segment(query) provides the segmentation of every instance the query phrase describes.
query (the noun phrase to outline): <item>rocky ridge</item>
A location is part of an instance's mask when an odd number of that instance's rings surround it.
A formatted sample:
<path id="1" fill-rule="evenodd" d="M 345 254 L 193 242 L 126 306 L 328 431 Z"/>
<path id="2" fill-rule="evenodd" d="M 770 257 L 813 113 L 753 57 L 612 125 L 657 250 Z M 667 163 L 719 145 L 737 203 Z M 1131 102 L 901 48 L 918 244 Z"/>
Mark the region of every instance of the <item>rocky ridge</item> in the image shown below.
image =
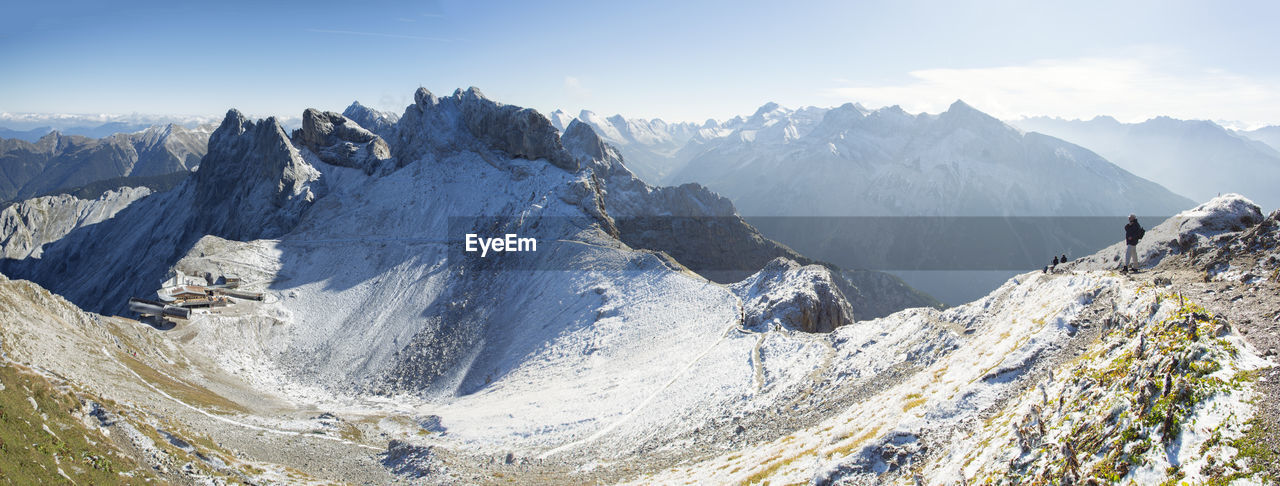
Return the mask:
<path id="1" fill-rule="evenodd" d="M 96 224 L 111 218 L 117 213 L 135 201 L 151 194 L 150 190 L 143 188 L 126 187 L 106 192 L 97 199 L 87 200 L 68 195 L 46 196 L 22 201 L 4 208 L 0 214 L 0 257 L 10 259 L 39 258 L 43 251 L 43 246 L 56 241 L 80 227 Z"/>
<path id="2" fill-rule="evenodd" d="M 134 133 L 121 133 L 98 139 L 51 132 L 33 143 L 15 139 L 0 139 L 0 200 L 20 200 L 53 192 L 87 185 L 96 181 L 122 177 L 148 177 L 193 170 L 207 151 L 207 144 L 212 128 L 206 126 L 189 129 L 173 124 L 165 126 L 158 126 Z"/>
<path id="3" fill-rule="evenodd" d="M 332 112 L 323 112 L 313 109 L 308 109 L 303 112 L 302 128 L 294 131 L 292 139 L 298 145 L 307 147 L 323 161 L 337 166 L 361 169 L 367 174 L 384 173 L 394 169 L 389 147 L 381 137 L 355 123 L 349 123 L 349 119 L 343 115 Z"/>

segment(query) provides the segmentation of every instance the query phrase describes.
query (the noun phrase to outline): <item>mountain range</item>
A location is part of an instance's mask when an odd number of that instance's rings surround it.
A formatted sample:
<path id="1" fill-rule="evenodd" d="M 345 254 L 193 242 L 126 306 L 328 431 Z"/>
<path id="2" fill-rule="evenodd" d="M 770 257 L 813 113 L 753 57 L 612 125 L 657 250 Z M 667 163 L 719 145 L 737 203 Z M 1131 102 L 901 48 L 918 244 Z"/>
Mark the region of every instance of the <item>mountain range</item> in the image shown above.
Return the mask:
<path id="1" fill-rule="evenodd" d="M 1043 133 L 1086 146 L 1129 171 L 1156 182 L 1179 194 L 1202 200 L 1224 193 L 1251 194 L 1262 207 L 1273 208 L 1280 207 L 1280 198 L 1272 188 L 1280 184 L 1280 151 L 1262 141 L 1275 130 L 1263 129 L 1247 133 L 1233 132 L 1211 121 L 1174 119 L 1169 117 L 1158 117 L 1139 123 L 1122 123 L 1110 117 L 1099 117 L 1086 121 L 1037 117 L 1014 122 L 1021 128 Z"/>
<path id="2" fill-rule="evenodd" d="M 1252 130 L 1244 131 L 1235 131 L 1239 134 L 1249 138 L 1263 142 L 1275 150 L 1280 151 L 1280 126 L 1267 126 Z"/>
<path id="3" fill-rule="evenodd" d="M 144 180 L 139 185 L 158 180 L 175 173 L 184 173 L 193 170 L 207 151 L 207 143 L 213 127 L 206 126 L 189 129 L 173 124 L 165 126 L 154 126 L 135 133 L 117 133 L 99 139 L 51 132 L 32 142 L 16 139 L 0 139 L 0 201 L 18 200 L 76 188 L 111 179 L 132 178 Z"/>
<path id="4" fill-rule="evenodd" d="M 635 153 L 647 166 L 662 167 L 660 181 L 671 184 L 697 182 L 731 199 L 747 220 L 767 235 L 804 253 L 845 267 L 894 270 L 913 284 L 953 305 L 982 296 L 1018 270 L 1048 264 L 1053 256 L 1088 254 L 1112 240 L 1125 214 L 1165 217 L 1194 205 L 1192 201 L 1120 167 L 1085 148 L 1053 137 L 1019 130 L 958 100 L 942 114 L 910 114 L 896 106 L 871 111 L 853 103 L 830 109 L 810 107 L 794 110 L 769 102 L 750 115 L 719 124 L 712 122 L 682 145 L 674 148 L 675 134 L 628 139 L 622 130 L 612 130 L 627 164 Z M 663 139 L 665 158 L 655 158 L 648 142 Z M 625 118 L 608 117 L 612 127 L 627 125 Z M 655 122 L 629 122 L 654 127 L 670 126 Z"/>
<path id="5" fill-rule="evenodd" d="M 536 111 L 490 100 L 475 88 L 440 97 L 421 88 L 400 116 L 351 105 L 344 114 L 308 108 L 297 131 L 230 110 L 212 134 L 196 171 L 168 191 L 109 191 L 93 202 L 70 195 L 25 200 L 5 212 L 0 284 L 0 398 L 4 444 L 30 444 L 3 474 L 100 484 L 103 476 L 172 483 L 781 483 L 1052 483 L 1264 480 L 1275 471 L 1275 426 L 1274 315 L 1280 211 L 1267 214 L 1240 194 L 1220 196 L 1156 224 L 1138 246 L 1143 273 L 1117 274 L 1120 242 L 1048 272 L 1020 272 L 977 301 L 942 310 L 886 274 L 845 270 L 804 256 L 765 237 L 739 215 L 734 203 L 698 184 L 651 186 L 628 169 L 625 156 L 586 122 L 570 120 L 562 131 Z M 1011 129 L 963 105 L 936 116 L 866 112 L 852 105 L 845 109 L 789 111 L 770 105 L 709 144 L 708 153 L 728 154 L 732 147 L 790 147 L 803 156 L 823 139 L 837 150 L 826 162 L 858 164 L 838 151 L 886 147 L 942 157 L 892 172 L 940 168 L 967 183 L 1058 170 L 1166 194 L 1064 142 Z M 165 282 L 203 282 L 205 276 L 239 276 L 240 290 L 264 295 L 177 320 L 129 318 L 127 298 L 151 296 Z M 482 256 L 463 243 L 473 236 L 529 238 L 536 246 Z M 902 138 L 851 129 L 879 115 L 903 123 Z M 1128 194 L 1113 188 L 1113 198 L 1046 207 L 1105 209 Z M 1035 193 L 1019 210 L 1057 200 Z M 743 161 L 772 169 L 763 157 Z"/>
<path id="6" fill-rule="evenodd" d="M 217 122 L 217 117 L 199 116 L 127 114 L 129 115 L 34 113 L 5 113 L 0 113 L 0 138 L 14 138 L 33 142 L 50 133 L 56 131 L 63 135 L 76 135 L 91 138 L 104 138 L 115 134 L 140 132 L 155 126 L 177 125 L 189 129 Z"/>

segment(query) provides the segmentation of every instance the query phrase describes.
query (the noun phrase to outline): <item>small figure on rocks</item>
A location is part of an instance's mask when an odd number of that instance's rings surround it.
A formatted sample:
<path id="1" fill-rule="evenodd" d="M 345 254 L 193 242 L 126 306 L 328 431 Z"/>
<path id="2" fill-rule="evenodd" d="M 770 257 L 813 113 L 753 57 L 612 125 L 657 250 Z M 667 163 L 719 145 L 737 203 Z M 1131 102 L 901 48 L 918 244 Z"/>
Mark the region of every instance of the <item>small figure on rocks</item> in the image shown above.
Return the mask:
<path id="1" fill-rule="evenodd" d="M 1054 256 L 1050 269 L 1052 272 L 1056 272 L 1056 267 L 1059 263 L 1059 260 L 1057 256 Z"/>
<path id="2" fill-rule="evenodd" d="M 1124 260 L 1124 264 L 1122 268 L 1122 272 L 1137 271 L 1138 260 L 1136 246 L 1141 238 L 1145 235 L 1145 231 L 1138 222 L 1135 214 L 1129 214 L 1129 222 L 1125 227 L 1126 249 Z"/>

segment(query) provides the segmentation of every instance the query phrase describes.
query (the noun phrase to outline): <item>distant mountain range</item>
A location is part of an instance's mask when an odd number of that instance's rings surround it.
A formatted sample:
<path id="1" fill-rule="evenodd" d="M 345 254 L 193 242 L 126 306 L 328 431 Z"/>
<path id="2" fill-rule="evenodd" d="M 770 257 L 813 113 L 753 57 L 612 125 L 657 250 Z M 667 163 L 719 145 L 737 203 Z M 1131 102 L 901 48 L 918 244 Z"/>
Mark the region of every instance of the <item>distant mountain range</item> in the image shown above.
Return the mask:
<path id="1" fill-rule="evenodd" d="M 51 132 L 33 142 L 17 139 L 0 139 L 0 201 L 23 199 L 81 187 L 107 180 L 123 178 L 144 178 L 153 183 L 158 177 L 193 170 L 206 152 L 213 126 L 203 126 L 190 129 L 171 124 L 166 126 L 157 126 L 133 133 L 119 133 L 100 138 L 95 138 Z"/>
<path id="2" fill-rule="evenodd" d="M 1237 131 L 1237 133 L 1245 136 L 1265 143 L 1275 150 L 1280 151 L 1280 126 L 1268 126 L 1249 131 Z"/>
<path id="3" fill-rule="evenodd" d="M 1172 214 L 1194 203 L 1114 165 L 1086 149 L 1049 136 L 1025 134 L 958 100 L 945 113 L 912 115 L 894 106 L 872 111 L 850 104 L 828 110 L 813 108 L 789 111 L 771 103 L 762 107 L 729 135 L 714 141 L 666 180 L 671 183 L 697 181 L 733 199 L 746 216 L 1088 216 L 1129 214 Z"/>
<path id="4" fill-rule="evenodd" d="M 725 125 L 732 126 L 737 119 L 722 124 L 714 120 L 708 120 L 704 124 L 682 123 L 668 123 L 660 119 L 628 119 L 618 115 L 604 117 L 583 109 L 575 119 L 589 126 L 605 141 L 621 148 L 625 154 L 627 167 L 643 180 L 653 183 L 661 183 L 671 170 L 687 160 L 690 150 L 684 150 L 688 147 L 695 147 L 707 140 L 720 137 L 727 133 Z M 575 118 L 557 109 L 548 116 L 552 124 L 563 132 Z"/>
<path id="5" fill-rule="evenodd" d="M 214 124 L 219 120 L 216 116 L 147 115 L 139 114 L 121 115 L 87 114 L 5 113 L 0 113 L 0 138 L 14 138 L 34 142 L 55 130 L 63 135 L 77 135 L 92 138 L 101 138 L 120 133 L 134 133 L 156 126 L 178 125 L 190 129 L 203 125 Z"/>
<path id="6" fill-rule="evenodd" d="M 1045 134 L 1023 132 L 958 100 L 941 114 L 909 114 L 896 105 L 872 111 L 854 103 L 832 108 L 807 107 L 794 110 L 769 102 L 749 116 L 739 116 L 722 123 L 710 121 L 698 127 L 619 117 L 600 118 L 587 111 L 578 116 L 618 146 L 626 163 L 663 184 L 699 183 L 731 199 L 744 217 L 764 233 L 806 254 L 849 268 L 1009 271 L 1047 264 L 1051 255 L 1090 253 L 1117 238 L 1112 219 L 1130 214 L 1166 216 L 1195 205 L 1192 201 L 1107 160 L 1086 148 Z M 972 283 L 973 275 L 959 279 L 934 272 L 933 281 L 908 281 L 952 304 L 969 301 L 990 289 Z M 996 286 L 1009 275 L 998 272 L 985 276 Z M 1017 221 L 965 219 L 974 217 L 1025 218 Z"/>
<path id="7" fill-rule="evenodd" d="M 1280 167 L 1280 127 L 1269 127 L 1250 132 L 1234 132 L 1210 121 L 1173 119 L 1168 117 L 1158 117 L 1139 123 L 1122 123 L 1110 117 L 1098 117 L 1087 121 L 1037 117 L 1014 122 L 1019 128 L 1046 134 L 1088 147 L 1125 169 L 1162 185 L 1179 194 L 1202 201 L 1222 193 L 1238 193 L 1246 195 L 1265 208 L 1270 209 L 1280 207 Z"/>

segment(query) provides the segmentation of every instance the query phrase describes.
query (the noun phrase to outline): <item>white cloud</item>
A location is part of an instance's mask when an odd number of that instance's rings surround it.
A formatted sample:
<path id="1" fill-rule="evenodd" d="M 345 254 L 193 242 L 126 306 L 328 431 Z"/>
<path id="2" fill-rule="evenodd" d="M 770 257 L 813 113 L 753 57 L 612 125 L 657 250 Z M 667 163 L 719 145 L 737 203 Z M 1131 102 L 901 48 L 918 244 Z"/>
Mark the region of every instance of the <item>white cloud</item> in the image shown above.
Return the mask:
<path id="1" fill-rule="evenodd" d="M 826 95 L 871 106 L 901 105 L 908 111 L 940 112 L 958 98 L 1001 119 L 1041 115 L 1086 119 L 1098 115 L 1111 115 L 1123 121 L 1139 121 L 1161 115 L 1187 119 L 1221 119 L 1238 120 L 1251 125 L 1280 123 L 1280 83 L 1227 72 L 1219 69 L 1179 69 L 1143 58 L 1082 58 L 1059 60 L 1041 60 L 1024 65 L 983 68 L 917 70 L 909 73 L 911 80 L 900 84 L 866 85 L 851 84 L 827 90 Z"/>

